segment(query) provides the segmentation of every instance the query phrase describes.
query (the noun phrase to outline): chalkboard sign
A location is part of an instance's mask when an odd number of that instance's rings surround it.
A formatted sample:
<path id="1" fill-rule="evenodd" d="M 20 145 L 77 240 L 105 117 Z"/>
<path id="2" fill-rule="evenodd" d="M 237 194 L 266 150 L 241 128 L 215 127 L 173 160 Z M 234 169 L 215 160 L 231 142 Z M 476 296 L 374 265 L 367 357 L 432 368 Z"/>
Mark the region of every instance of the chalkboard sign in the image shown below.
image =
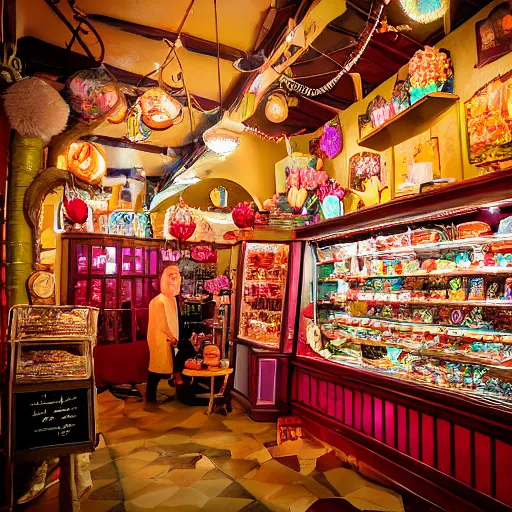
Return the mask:
<path id="1" fill-rule="evenodd" d="M 15 404 L 15 430 L 16 434 L 15 449 L 19 451 L 47 447 L 52 447 L 90 441 L 90 389 L 85 388 L 81 389 L 17 393 L 14 398 Z"/>

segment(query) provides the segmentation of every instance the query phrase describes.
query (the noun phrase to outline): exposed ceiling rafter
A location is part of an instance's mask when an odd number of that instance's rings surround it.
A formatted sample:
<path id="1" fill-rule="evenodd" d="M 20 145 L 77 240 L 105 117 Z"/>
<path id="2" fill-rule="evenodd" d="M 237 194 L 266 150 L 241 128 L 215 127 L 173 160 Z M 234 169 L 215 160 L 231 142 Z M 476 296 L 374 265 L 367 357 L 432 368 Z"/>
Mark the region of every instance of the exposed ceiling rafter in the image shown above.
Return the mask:
<path id="1" fill-rule="evenodd" d="M 107 16 L 96 14 L 87 14 L 87 19 L 94 22 L 104 24 L 112 28 L 149 39 L 158 41 L 166 39 L 173 43 L 178 39 L 178 33 L 157 28 L 130 22 Z M 209 56 L 217 57 L 217 43 L 184 33 L 181 33 L 180 38 L 183 47 L 192 52 Z M 246 52 L 226 45 L 220 44 L 220 58 L 233 62 L 245 56 Z"/>

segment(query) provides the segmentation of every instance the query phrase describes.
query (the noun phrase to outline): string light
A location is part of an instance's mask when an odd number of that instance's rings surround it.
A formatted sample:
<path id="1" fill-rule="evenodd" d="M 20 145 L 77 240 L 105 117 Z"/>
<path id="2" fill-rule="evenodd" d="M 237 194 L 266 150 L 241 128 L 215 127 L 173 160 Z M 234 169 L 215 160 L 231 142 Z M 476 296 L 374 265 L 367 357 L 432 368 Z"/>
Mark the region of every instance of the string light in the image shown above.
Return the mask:
<path id="1" fill-rule="evenodd" d="M 250 126 L 246 126 L 245 131 L 254 135 L 264 140 L 270 141 L 276 143 L 282 142 L 287 138 L 294 137 L 302 134 L 306 132 L 305 127 L 296 132 L 289 135 L 284 134 L 272 136 L 265 133 L 261 131 L 257 128 Z"/>
<path id="2" fill-rule="evenodd" d="M 332 90 L 342 77 L 349 72 L 352 68 L 359 60 L 366 49 L 370 41 L 378 27 L 386 4 L 390 2 L 386 0 L 381 0 L 378 7 L 370 15 L 364 30 L 359 37 L 356 47 L 337 75 L 323 86 L 319 88 L 311 88 L 292 79 L 282 74 L 280 80 L 288 89 L 304 96 L 311 97 L 318 96 L 326 93 Z M 373 19 L 373 24 L 369 21 Z"/>

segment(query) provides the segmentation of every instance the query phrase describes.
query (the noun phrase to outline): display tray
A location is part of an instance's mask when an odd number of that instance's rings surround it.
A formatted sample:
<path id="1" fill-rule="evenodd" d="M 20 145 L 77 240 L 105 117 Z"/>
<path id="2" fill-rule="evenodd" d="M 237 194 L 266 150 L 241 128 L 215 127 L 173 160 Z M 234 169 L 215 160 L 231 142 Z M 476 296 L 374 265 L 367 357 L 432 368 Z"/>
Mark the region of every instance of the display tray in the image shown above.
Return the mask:
<path id="1" fill-rule="evenodd" d="M 49 341 L 43 343 L 31 342 L 17 342 L 16 373 L 15 379 L 16 383 L 32 383 L 36 382 L 87 379 L 91 378 L 90 357 L 87 342 Z"/>
<path id="2" fill-rule="evenodd" d="M 12 340 L 46 339 L 65 338 L 82 338 L 95 337 L 98 314 L 98 310 L 88 307 L 46 306 L 15 306 L 11 311 L 11 323 L 10 336 Z"/>

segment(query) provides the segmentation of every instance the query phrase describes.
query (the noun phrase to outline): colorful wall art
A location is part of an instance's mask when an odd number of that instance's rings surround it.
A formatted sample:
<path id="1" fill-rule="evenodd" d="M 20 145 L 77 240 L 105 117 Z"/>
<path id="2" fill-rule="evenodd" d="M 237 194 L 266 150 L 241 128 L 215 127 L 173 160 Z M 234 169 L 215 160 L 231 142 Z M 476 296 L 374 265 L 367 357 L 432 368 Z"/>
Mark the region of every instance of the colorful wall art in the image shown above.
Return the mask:
<path id="1" fill-rule="evenodd" d="M 469 163 L 480 165 L 498 161 L 512 159 L 512 71 L 496 78 L 477 91 L 465 104 L 469 152 Z"/>
<path id="2" fill-rule="evenodd" d="M 475 67 L 480 68 L 498 59 L 507 54 L 511 51 L 512 39 L 512 11 L 509 2 L 504 2 L 491 11 L 488 17 L 480 21 L 475 24 L 478 62 Z"/>
<path id="3" fill-rule="evenodd" d="M 372 176 L 376 176 L 380 181 L 381 177 L 381 154 L 370 152 L 360 152 L 349 158 L 349 188 L 354 190 L 363 191 L 363 182 L 370 179 Z"/>

